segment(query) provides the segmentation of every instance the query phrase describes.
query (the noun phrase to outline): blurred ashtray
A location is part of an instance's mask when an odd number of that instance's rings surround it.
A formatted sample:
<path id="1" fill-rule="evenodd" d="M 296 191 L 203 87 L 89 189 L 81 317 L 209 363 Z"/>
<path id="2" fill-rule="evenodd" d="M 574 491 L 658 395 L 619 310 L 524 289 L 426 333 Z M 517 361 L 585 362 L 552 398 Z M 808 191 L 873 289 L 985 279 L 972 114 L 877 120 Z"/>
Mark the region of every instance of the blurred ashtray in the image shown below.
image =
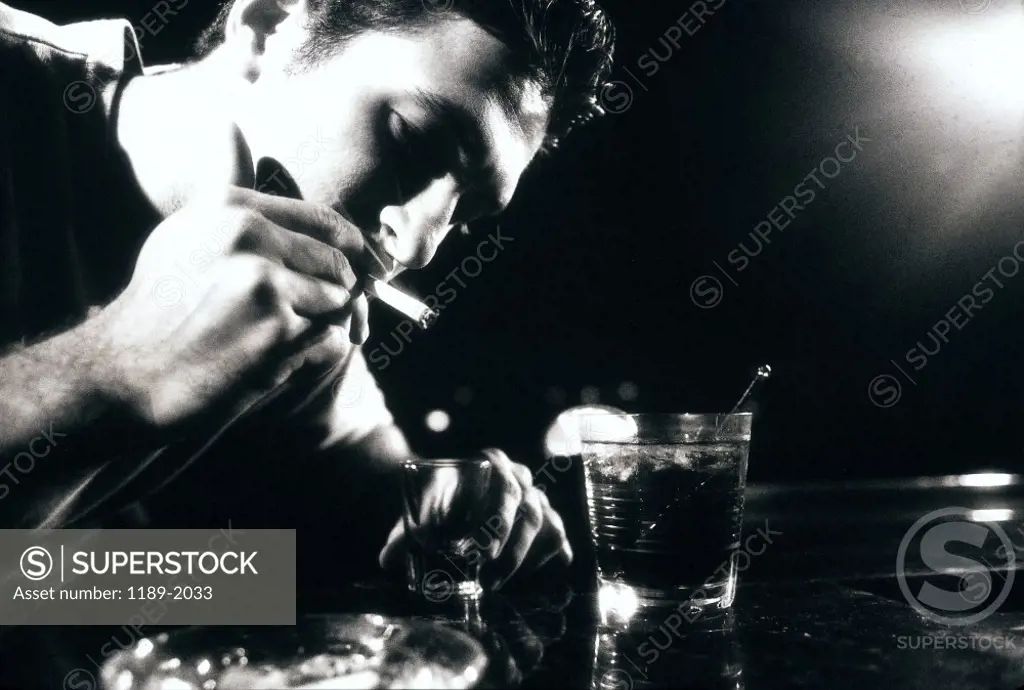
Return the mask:
<path id="1" fill-rule="evenodd" d="M 102 668 L 101 677 L 104 690 L 235 690 L 420 688 L 429 689 L 461 689 L 475 687 L 487 666 L 487 655 L 479 643 L 470 636 L 443 623 L 413 618 L 398 618 L 369 614 L 365 615 L 329 615 L 300 617 L 295 627 L 196 627 L 155 635 L 111 656 Z"/>

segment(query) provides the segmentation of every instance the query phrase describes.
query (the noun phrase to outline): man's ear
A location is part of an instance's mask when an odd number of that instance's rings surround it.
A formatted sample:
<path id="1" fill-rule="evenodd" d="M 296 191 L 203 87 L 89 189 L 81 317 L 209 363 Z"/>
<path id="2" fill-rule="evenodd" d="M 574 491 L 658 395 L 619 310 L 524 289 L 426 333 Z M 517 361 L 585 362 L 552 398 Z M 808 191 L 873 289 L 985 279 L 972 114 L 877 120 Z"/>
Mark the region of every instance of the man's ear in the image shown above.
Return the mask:
<path id="1" fill-rule="evenodd" d="M 262 71 L 268 38 L 275 34 L 284 22 L 290 19 L 303 19 L 308 11 L 307 0 L 235 0 L 225 25 L 225 45 L 230 47 L 242 64 L 246 79 L 251 82 L 259 78 Z"/>

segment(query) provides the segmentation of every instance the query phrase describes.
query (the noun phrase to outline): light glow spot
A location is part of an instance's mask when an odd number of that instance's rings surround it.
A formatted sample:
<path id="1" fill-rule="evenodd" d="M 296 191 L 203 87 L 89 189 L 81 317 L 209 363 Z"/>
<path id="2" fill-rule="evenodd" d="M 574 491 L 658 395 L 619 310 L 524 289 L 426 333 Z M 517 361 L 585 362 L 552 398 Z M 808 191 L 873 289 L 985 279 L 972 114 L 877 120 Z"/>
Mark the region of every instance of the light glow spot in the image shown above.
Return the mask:
<path id="1" fill-rule="evenodd" d="M 140 640 L 134 651 L 134 655 L 139 659 L 142 659 L 149 655 L 154 649 L 154 644 L 148 639 L 145 638 Z"/>
<path id="2" fill-rule="evenodd" d="M 427 428 L 434 432 L 440 433 L 446 431 L 450 426 L 451 420 L 449 414 L 441 410 L 433 410 L 426 416 L 426 424 Z"/>
<path id="3" fill-rule="evenodd" d="M 628 622 L 633 616 L 639 607 L 639 600 L 634 590 L 629 586 L 605 582 L 601 582 L 598 595 L 599 613 L 603 622 Z"/>
<path id="4" fill-rule="evenodd" d="M 132 688 L 133 680 L 133 675 L 131 671 L 127 670 L 123 670 L 117 677 L 115 684 L 116 690 L 129 690 Z"/>
<path id="5" fill-rule="evenodd" d="M 980 509 L 976 510 L 972 510 L 969 515 L 970 520 L 976 522 L 1000 522 L 1012 520 L 1014 515 L 1014 511 L 1009 509 Z"/>
<path id="6" fill-rule="evenodd" d="M 922 42 L 921 56 L 931 69 L 936 84 L 951 102 L 961 105 L 968 105 L 981 116 L 1007 115 L 1018 116 L 1024 111 L 1024 15 L 1018 10 L 1011 14 L 996 12 L 984 17 L 929 27 L 927 38 Z"/>
<path id="7" fill-rule="evenodd" d="M 544 446 L 549 457 L 564 457 L 580 455 L 582 450 L 582 441 L 585 429 L 581 427 L 580 415 L 607 415 L 609 419 L 607 431 L 619 436 L 635 433 L 635 424 L 627 417 L 618 417 L 627 413 L 620 409 L 603 405 L 583 405 L 567 409 L 558 416 L 546 432 Z M 589 416 L 586 422 L 587 426 L 594 427 L 594 422 Z"/>
<path id="8" fill-rule="evenodd" d="M 964 475 L 957 477 L 957 485 L 965 487 L 994 487 L 1007 486 L 1014 483 L 1014 475 L 1002 473 L 977 473 Z"/>

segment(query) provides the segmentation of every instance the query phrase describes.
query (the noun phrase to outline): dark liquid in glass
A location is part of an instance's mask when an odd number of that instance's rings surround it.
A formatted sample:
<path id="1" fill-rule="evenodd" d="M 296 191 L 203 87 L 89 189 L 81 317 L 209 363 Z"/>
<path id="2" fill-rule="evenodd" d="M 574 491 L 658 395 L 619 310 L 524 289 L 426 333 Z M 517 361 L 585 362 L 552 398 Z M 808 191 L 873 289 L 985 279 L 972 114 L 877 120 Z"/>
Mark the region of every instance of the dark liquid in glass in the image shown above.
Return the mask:
<path id="1" fill-rule="evenodd" d="M 731 558 L 738 548 L 742 523 L 743 499 L 748 443 L 626 445 L 606 443 L 588 443 L 585 447 L 586 485 L 591 529 L 600 581 L 629 585 L 641 600 L 651 603 L 692 600 L 695 605 L 730 604 L 735 585 L 735 560 Z"/>

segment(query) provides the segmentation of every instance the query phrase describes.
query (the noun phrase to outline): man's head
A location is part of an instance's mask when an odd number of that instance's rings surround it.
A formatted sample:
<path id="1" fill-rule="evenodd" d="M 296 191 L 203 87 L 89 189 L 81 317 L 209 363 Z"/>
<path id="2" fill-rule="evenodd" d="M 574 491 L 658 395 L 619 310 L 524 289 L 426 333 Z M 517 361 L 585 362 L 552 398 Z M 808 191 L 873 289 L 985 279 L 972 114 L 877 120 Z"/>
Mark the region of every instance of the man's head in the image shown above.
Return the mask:
<path id="1" fill-rule="evenodd" d="M 509 202 L 522 174 L 537 154 L 550 149 L 572 128 L 598 114 L 597 96 L 611 67 L 613 27 L 591 0 L 235 0 L 226 4 L 216 22 L 200 37 L 198 57 L 210 57 L 247 82 L 237 107 L 237 120 L 256 158 L 268 156 L 283 162 L 308 200 L 331 204 L 372 235 L 392 257 L 409 267 L 425 266 L 450 228 L 499 213 Z"/>

